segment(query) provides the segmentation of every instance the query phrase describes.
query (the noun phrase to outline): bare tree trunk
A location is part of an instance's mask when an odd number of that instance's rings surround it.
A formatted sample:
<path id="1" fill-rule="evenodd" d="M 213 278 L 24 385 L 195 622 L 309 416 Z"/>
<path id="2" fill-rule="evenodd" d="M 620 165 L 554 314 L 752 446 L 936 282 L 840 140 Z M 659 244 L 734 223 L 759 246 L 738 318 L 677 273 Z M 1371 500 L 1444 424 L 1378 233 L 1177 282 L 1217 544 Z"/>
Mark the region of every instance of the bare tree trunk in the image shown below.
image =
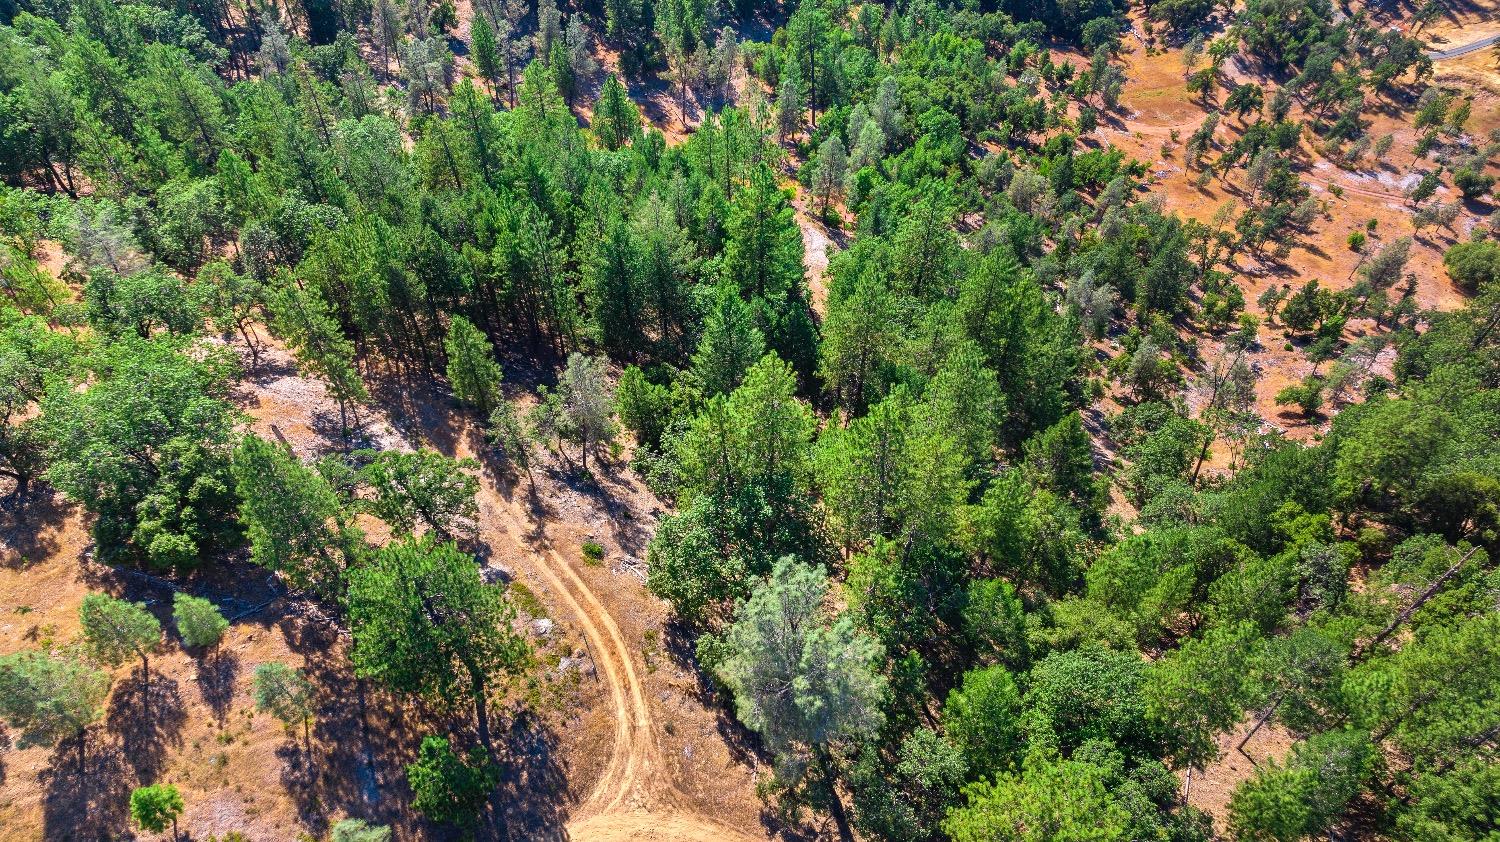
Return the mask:
<path id="1" fill-rule="evenodd" d="M 1245 747 L 1254 735 L 1268 722 L 1280 705 L 1285 696 L 1279 695 L 1258 719 L 1252 728 L 1238 744 L 1235 749 L 1253 764 L 1251 765 L 1258 767 L 1258 762 L 1245 751 Z"/>
<path id="2" fill-rule="evenodd" d="M 1479 546 L 1475 546 L 1442 574 L 1407 608 L 1403 611 L 1365 646 L 1359 652 L 1353 659 L 1356 663 L 1361 660 L 1398 630 L 1401 626 L 1451 579 L 1477 550 Z"/>

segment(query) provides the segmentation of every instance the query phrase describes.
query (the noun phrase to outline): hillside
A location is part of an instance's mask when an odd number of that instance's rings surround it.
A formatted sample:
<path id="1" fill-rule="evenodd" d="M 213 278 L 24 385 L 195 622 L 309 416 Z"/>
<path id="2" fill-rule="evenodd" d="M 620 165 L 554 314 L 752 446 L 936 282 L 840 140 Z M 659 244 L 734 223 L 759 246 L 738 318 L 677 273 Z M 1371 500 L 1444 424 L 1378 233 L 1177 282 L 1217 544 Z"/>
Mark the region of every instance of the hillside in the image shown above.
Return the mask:
<path id="1" fill-rule="evenodd" d="M 1140 840 L 1485 839 L 1494 829 L 1500 676 L 1488 651 L 1500 624 L 1499 522 L 1500 8 L 1493 0 L 1369 6 L 1301 0 L 950 4 L 316 0 L 196 3 L 0 0 L 0 826 L 6 839 L 395 840 L 432 839 Z"/>

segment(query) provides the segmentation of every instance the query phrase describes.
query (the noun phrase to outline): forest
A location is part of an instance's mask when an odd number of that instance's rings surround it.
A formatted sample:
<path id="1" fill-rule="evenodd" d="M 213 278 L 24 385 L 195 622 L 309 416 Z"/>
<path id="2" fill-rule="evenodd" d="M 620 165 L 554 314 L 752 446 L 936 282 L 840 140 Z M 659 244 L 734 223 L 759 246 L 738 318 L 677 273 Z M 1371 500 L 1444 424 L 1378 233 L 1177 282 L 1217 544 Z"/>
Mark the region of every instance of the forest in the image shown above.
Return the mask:
<path id="1" fill-rule="evenodd" d="M 347 685 L 331 685 L 294 657 L 263 660 L 243 675 L 244 717 L 270 715 L 289 758 L 347 777 L 316 728 L 360 686 L 410 722 L 378 810 L 255 830 L 219 826 L 193 807 L 253 772 L 141 774 L 113 800 L 108 828 L 53 809 L 21 838 L 315 839 L 614 838 L 583 818 L 705 814 L 682 838 L 1055 841 L 1496 840 L 1500 828 L 1500 356 L 1500 92 L 1443 83 L 1423 31 L 1449 13 L 1442 0 L 1379 8 L 1317 0 L 890 0 L 734 0 L 0 0 L 0 388 L 1 598 L 0 709 L 8 755 L 36 748 L 48 769 L 87 771 L 130 686 L 143 716 L 185 662 L 203 671 L 254 611 L 235 589 L 265 582 L 327 629 Z M 550 686 L 549 611 L 581 641 L 624 640 L 618 665 L 590 647 L 589 670 L 694 675 L 709 718 L 756 772 L 750 824 L 689 799 L 688 771 L 628 808 L 593 798 L 544 833 L 506 802 L 517 722 L 551 716 L 537 687 Z M 491 541 L 494 484 L 540 534 L 570 516 L 557 494 L 606 499 L 625 477 L 658 507 L 633 563 L 663 620 L 640 637 L 591 593 L 641 585 L 606 568 L 630 554 L 589 539 L 554 586 Z M 89 547 L 66 567 L 158 589 L 151 600 L 86 577 L 62 629 L 21 637 L 31 606 L 13 595 L 38 560 L 17 549 L 63 506 L 76 507 Z M 254 418 L 253 394 L 282 357 L 334 407 L 318 453 Z M 470 452 L 418 437 L 399 447 L 368 432 L 395 396 L 477 434 Z M 1204 116 L 1191 127 L 1140 139 L 1142 61 Z M 1375 171 L 1400 154 L 1412 173 L 1386 198 L 1381 220 L 1349 212 L 1340 174 Z M 666 703 L 632 683 L 653 742 L 676 739 Z M 0 777 L 0 827 L 27 810 L 15 768 Z M 628 772 L 639 792 L 677 766 Z M 1318 277 L 1298 267 L 1316 258 L 1342 267 Z"/>

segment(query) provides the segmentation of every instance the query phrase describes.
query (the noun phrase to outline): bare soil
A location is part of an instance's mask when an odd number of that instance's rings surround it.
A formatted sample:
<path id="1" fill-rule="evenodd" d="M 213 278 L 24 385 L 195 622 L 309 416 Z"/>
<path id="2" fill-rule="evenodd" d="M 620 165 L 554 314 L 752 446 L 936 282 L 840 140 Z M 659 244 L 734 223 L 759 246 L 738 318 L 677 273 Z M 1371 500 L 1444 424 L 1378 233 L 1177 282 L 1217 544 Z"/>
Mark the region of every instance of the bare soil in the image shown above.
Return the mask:
<path id="1" fill-rule="evenodd" d="M 1334 407 L 1308 419 L 1295 409 L 1275 405 L 1276 394 L 1314 372 L 1303 350 L 1279 325 L 1269 323 L 1256 300 L 1270 287 L 1298 288 L 1310 278 L 1335 291 L 1354 285 L 1361 262 L 1398 237 L 1414 238 L 1407 270 L 1416 276 L 1415 300 L 1422 309 L 1456 309 L 1465 299 L 1449 280 L 1441 263 L 1442 254 L 1496 209 L 1490 201 L 1462 202 L 1460 218 L 1449 229 L 1431 228 L 1418 232 L 1412 224 L 1413 207 L 1403 193 L 1437 163 L 1419 159 L 1413 151 L 1418 135 L 1411 127 L 1416 88 L 1409 98 L 1375 97 L 1365 116 L 1371 137 L 1393 134 L 1392 151 L 1379 162 L 1367 158 L 1354 169 L 1340 169 L 1305 141 L 1293 161 L 1301 179 L 1325 210 L 1283 260 L 1240 254 L 1231 268 L 1246 297 L 1246 311 L 1261 320 L 1257 345 L 1245 358 L 1256 374 L 1256 410 L 1269 426 L 1296 440 L 1313 440 L 1325 430 Z M 1103 119 L 1089 141 L 1112 144 L 1148 166 L 1145 190 L 1168 210 L 1207 223 L 1226 205 L 1237 211 L 1246 206 L 1242 170 L 1199 186 L 1197 172 L 1186 167 L 1181 146 L 1228 93 L 1223 87 L 1206 103 L 1187 91 L 1180 48 L 1142 37 L 1138 17 L 1133 35 L 1124 39 L 1126 83 L 1118 112 Z M 1500 123 L 1500 87 L 1487 83 L 1496 80 L 1494 52 L 1486 50 L 1436 65 L 1435 81 L 1474 98 L 1468 135 L 1480 146 Z M 1454 42 L 1469 40 L 1473 22 L 1500 20 L 1500 2 L 1478 0 L 1452 20 Z M 1275 86 L 1236 58 L 1225 65 L 1228 83 L 1258 82 L 1270 93 Z M 1227 113 L 1215 133 L 1216 155 L 1242 132 L 1247 122 Z M 1223 354 L 1220 339 L 1185 325 L 1182 337 L 1197 340 L 1205 360 Z M 1380 331 L 1370 320 L 1352 319 L 1345 332 L 1349 342 Z M 1365 231 L 1372 220 L 1375 226 L 1362 252 L 1353 252 L 1345 242 L 1353 231 Z M 1432 202 L 1451 202 L 1461 198 L 1445 179 Z M 1060 57 L 1086 69 L 1085 57 L 1063 50 Z M 1216 451 L 1212 470 L 1227 464 L 1226 454 Z M 1296 106 L 1292 119 L 1307 121 L 1312 118 Z M 1373 373 L 1388 373 L 1389 354 Z"/>
<path id="2" fill-rule="evenodd" d="M 667 622 L 667 607 L 644 590 L 639 562 L 661 508 L 623 462 L 591 459 L 596 483 L 578 482 L 555 455 L 543 458 L 533 498 L 524 480 L 496 466 L 476 429 L 432 384 L 386 379 L 371 371 L 378 400 L 358 413 L 358 428 L 347 444 L 323 384 L 298 374 L 288 354 L 271 343 L 236 395 L 256 433 L 285 441 L 304 459 L 354 446 L 406 449 L 422 446 L 481 461 L 480 529 L 470 548 L 524 595 L 518 626 L 534 636 L 536 664 L 510 685 L 500 706 L 505 770 L 494 823 L 481 829 L 481 837 L 558 838 L 765 839 L 779 830 L 754 793 L 754 781 L 766 769 L 688 656 L 691 648 Z M 86 772 L 77 772 L 76 745 L 7 751 L 0 780 L 0 822 L 7 840 L 98 838 L 125 830 L 129 789 L 156 780 L 178 784 L 187 805 L 180 827 L 193 839 L 237 830 L 256 840 L 319 836 L 344 815 L 393 824 L 400 839 L 447 836 L 408 812 L 404 768 L 424 733 L 456 733 L 471 741 L 468 713 L 404 705 L 350 674 L 346 637 L 313 606 L 282 594 L 261 569 L 235 558 L 210 574 L 190 577 L 183 588 L 212 598 L 234 621 L 217 653 L 187 653 L 172 639 L 152 661 L 149 715 L 142 712 L 139 668 L 120 668 L 104 722 L 89 731 Z M 19 520 L 6 521 L 0 534 L 0 653 L 78 640 L 77 609 L 84 595 L 98 589 L 146 602 L 169 629 L 171 591 L 167 583 L 94 563 L 84 516 L 55 497 L 38 493 Z M 278 660 L 307 669 L 320 688 L 320 708 L 311 731 L 313 764 L 309 768 L 300 732 L 254 711 L 251 682 L 257 665 Z M 604 564 L 590 567 L 580 549 L 586 540 L 605 546 Z"/>
<path id="3" fill-rule="evenodd" d="M 1254 777 L 1258 770 L 1270 762 L 1284 762 L 1296 737 L 1276 723 L 1267 724 L 1247 743 L 1242 754 L 1236 747 L 1253 725 L 1254 719 L 1252 715 L 1232 731 L 1221 735 L 1218 740 L 1219 758 L 1202 771 L 1192 773 L 1190 783 L 1185 772 L 1178 775 L 1183 781 L 1189 804 L 1208 813 L 1221 833 L 1226 831 L 1229 802 L 1236 788 L 1242 783 Z"/>

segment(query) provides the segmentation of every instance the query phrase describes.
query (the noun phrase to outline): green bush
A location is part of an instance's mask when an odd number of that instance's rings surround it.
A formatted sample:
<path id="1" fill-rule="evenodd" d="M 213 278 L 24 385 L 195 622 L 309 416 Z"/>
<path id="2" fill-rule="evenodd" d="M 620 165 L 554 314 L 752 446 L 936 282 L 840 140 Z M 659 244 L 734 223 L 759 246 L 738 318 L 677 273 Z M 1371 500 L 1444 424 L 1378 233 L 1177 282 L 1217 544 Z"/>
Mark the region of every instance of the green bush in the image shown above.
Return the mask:
<path id="1" fill-rule="evenodd" d="M 604 552 L 604 548 L 599 543 L 592 541 L 587 541 L 582 546 L 582 552 L 586 562 L 592 566 L 597 566 L 602 563 Z"/>
<path id="2" fill-rule="evenodd" d="M 1500 275 L 1500 244 L 1489 241 L 1473 241 L 1455 244 L 1444 254 L 1443 263 L 1450 277 L 1458 287 L 1468 292 L 1474 292 Z"/>

